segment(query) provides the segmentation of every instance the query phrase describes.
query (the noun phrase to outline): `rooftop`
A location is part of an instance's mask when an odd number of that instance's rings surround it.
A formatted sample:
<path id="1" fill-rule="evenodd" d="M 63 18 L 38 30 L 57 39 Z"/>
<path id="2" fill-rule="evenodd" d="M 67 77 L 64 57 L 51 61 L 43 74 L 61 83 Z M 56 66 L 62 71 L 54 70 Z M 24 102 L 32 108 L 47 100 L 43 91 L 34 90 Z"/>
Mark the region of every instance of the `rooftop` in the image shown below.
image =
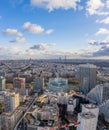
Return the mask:
<path id="1" fill-rule="evenodd" d="M 84 113 L 80 113 L 80 115 L 82 118 L 89 119 L 97 117 L 96 116 L 90 112 L 86 112 Z"/>

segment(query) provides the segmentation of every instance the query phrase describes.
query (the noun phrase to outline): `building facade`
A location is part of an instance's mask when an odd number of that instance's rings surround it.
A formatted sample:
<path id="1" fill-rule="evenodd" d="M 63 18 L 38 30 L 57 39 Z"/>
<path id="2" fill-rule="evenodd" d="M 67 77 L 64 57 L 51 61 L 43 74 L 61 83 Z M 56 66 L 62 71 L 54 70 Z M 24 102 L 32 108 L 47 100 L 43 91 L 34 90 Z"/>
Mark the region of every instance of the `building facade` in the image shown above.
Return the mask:
<path id="1" fill-rule="evenodd" d="M 36 77 L 33 81 L 34 85 L 33 86 L 34 92 L 41 92 L 43 90 L 44 84 L 44 78 L 38 77 Z"/>
<path id="2" fill-rule="evenodd" d="M 4 77 L 0 77 L 0 90 L 5 90 L 6 84 L 6 79 Z"/>
<path id="3" fill-rule="evenodd" d="M 89 112 L 85 112 L 83 113 L 79 113 L 78 116 L 78 122 L 79 122 L 81 123 L 77 126 L 77 130 L 96 130 L 97 125 L 96 121 L 96 117 L 93 113 Z"/>
<path id="4" fill-rule="evenodd" d="M 3 112 L 0 116 L 0 130 L 13 130 L 16 124 L 21 117 L 22 115 L 22 111 L 19 109 L 14 110 L 16 111 L 10 112 Z"/>
<path id="5" fill-rule="evenodd" d="M 20 103 L 19 102 L 19 93 L 16 93 L 12 92 L 14 93 L 9 93 L 5 94 L 4 103 L 5 107 L 5 111 L 8 112 L 9 111 L 13 111 L 18 107 Z"/>
<path id="6" fill-rule="evenodd" d="M 96 118 L 95 121 L 96 125 L 97 124 L 99 112 L 99 109 L 96 105 L 92 104 L 82 104 L 82 112 L 90 112 L 94 114 Z"/>
<path id="7" fill-rule="evenodd" d="M 13 130 L 15 124 L 14 115 L 10 113 L 2 113 L 0 116 L 0 130 Z"/>
<path id="8" fill-rule="evenodd" d="M 96 66 L 91 64 L 82 64 L 84 65 L 80 65 L 79 68 L 79 75 L 80 87 L 80 91 L 81 89 L 83 93 L 86 94 L 93 88 L 95 87 L 96 83 Z"/>
<path id="9" fill-rule="evenodd" d="M 25 78 L 20 78 L 18 77 L 13 79 L 13 84 L 15 91 L 16 92 L 17 92 L 21 95 L 25 95 L 26 94 L 25 83 Z"/>
<path id="10" fill-rule="evenodd" d="M 48 84 L 49 88 L 49 91 L 56 92 L 67 92 L 68 83 L 67 79 L 59 78 L 52 78 L 54 79 L 50 79 Z"/>
<path id="11" fill-rule="evenodd" d="M 100 104 L 108 100 L 109 100 L 109 83 L 104 83 L 106 84 L 100 84 L 95 86 L 95 88 L 94 88 L 89 92 L 87 96 L 89 96 L 87 97 L 93 100 L 96 101 L 97 104 Z"/>

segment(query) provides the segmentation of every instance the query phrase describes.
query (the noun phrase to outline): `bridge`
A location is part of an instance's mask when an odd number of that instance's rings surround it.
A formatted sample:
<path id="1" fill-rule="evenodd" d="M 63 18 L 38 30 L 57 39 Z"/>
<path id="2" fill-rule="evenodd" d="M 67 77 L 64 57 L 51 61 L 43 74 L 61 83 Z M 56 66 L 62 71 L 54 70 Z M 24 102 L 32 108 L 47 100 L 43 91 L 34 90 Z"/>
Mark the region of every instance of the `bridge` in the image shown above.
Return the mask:
<path id="1" fill-rule="evenodd" d="M 13 130 L 17 130 L 17 129 L 19 125 L 26 115 L 27 113 L 33 105 L 35 102 L 37 98 L 34 98 L 31 102 L 26 110 L 23 115 L 18 121 Z"/>

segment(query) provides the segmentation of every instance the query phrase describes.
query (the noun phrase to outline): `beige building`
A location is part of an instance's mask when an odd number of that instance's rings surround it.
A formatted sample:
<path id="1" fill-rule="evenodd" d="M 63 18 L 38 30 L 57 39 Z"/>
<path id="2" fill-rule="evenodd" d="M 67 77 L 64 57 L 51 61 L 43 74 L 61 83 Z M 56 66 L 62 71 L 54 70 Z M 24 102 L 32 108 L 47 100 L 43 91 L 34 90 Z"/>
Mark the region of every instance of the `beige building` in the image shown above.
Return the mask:
<path id="1" fill-rule="evenodd" d="M 17 122 L 20 118 L 22 114 L 22 111 L 19 109 L 14 110 L 16 111 L 10 112 L 3 112 L 0 116 L 0 130 L 13 130 L 14 127 Z"/>
<path id="2" fill-rule="evenodd" d="M 5 111 L 8 111 L 6 112 L 10 111 L 14 111 L 19 105 L 19 93 L 12 92 L 14 93 L 7 93 L 5 96 L 4 101 L 5 107 Z"/>
<path id="3" fill-rule="evenodd" d="M 11 113 L 2 113 L 0 116 L 0 130 L 13 130 L 14 124 L 15 124 L 14 115 Z"/>

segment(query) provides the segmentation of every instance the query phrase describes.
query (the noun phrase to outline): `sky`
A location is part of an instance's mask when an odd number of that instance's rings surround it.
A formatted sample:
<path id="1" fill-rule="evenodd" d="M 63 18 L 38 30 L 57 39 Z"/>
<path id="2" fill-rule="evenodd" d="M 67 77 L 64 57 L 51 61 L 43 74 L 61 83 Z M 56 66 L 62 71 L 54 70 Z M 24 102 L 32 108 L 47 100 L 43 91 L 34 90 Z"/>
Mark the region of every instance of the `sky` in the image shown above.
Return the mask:
<path id="1" fill-rule="evenodd" d="M 61 58 L 64 59 L 65 57 L 69 59 L 109 59 L 109 0 L 1 0 L 0 3 L 0 60 L 15 59 L 57 59 Z"/>

